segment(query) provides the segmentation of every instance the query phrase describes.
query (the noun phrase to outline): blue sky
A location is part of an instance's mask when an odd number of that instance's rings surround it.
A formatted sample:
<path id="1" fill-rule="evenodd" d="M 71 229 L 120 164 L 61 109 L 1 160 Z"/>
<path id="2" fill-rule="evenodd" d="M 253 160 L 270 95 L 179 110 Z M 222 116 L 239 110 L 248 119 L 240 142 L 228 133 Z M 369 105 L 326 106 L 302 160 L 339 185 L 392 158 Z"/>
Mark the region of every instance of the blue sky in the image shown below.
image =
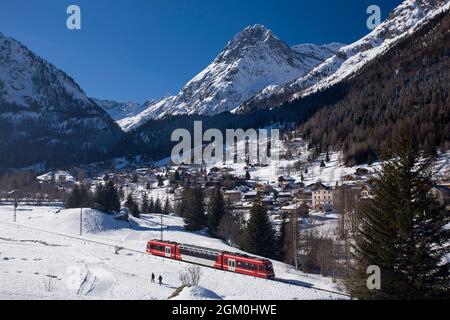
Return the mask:
<path id="1" fill-rule="evenodd" d="M 0 0 L 0 32 L 20 41 L 35 52 L 72 76 L 89 96 L 126 101 L 142 102 L 148 99 L 157 99 L 169 94 L 176 94 L 182 86 L 211 62 L 233 36 L 247 26 L 258 23 L 267 26 L 281 39 L 291 45 L 309 42 L 320 44 L 336 41 L 350 43 L 368 33 L 366 8 L 372 4 L 378 4 L 382 10 L 383 20 L 402 0 L 207 0 L 6 0 Z M 82 31 L 69 31 L 66 27 L 66 8 L 72 4 L 80 5 L 82 13 Z"/>

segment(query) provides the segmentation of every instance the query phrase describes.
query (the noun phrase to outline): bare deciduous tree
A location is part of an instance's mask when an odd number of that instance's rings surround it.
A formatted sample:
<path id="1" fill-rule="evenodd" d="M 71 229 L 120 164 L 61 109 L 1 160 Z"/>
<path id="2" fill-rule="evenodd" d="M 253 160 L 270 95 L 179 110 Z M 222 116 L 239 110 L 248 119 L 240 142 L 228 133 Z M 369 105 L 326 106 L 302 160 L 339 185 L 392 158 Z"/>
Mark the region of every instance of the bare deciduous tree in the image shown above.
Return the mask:
<path id="1" fill-rule="evenodd" d="M 194 286 L 198 286 L 201 279 L 202 271 L 200 267 L 198 266 L 190 266 L 186 268 L 186 269 L 182 271 L 180 275 L 180 279 L 182 283 L 183 286 L 193 287 Z"/>

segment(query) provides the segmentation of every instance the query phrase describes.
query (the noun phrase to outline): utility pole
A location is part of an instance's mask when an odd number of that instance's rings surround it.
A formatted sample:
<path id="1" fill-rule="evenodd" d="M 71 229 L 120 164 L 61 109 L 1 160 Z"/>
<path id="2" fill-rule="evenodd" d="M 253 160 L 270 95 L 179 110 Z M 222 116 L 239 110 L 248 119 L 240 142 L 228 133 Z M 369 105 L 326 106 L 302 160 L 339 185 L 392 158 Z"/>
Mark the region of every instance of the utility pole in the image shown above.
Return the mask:
<path id="1" fill-rule="evenodd" d="M 296 204 L 296 208 L 295 213 L 294 213 L 292 218 L 293 222 L 292 228 L 293 242 L 293 254 L 295 266 L 296 270 L 298 270 L 298 253 L 297 249 L 298 239 L 298 234 L 297 230 L 298 226 L 298 201 Z"/>
<path id="2" fill-rule="evenodd" d="M 83 222 L 83 208 L 80 208 L 80 236 L 84 235 L 83 234 L 82 224 Z"/>
<path id="3" fill-rule="evenodd" d="M 17 209 L 19 204 L 18 203 L 17 199 L 15 199 L 14 202 L 14 224 L 17 220 Z"/>
<path id="4" fill-rule="evenodd" d="M 163 214 L 161 214 L 161 241 L 163 241 Z"/>

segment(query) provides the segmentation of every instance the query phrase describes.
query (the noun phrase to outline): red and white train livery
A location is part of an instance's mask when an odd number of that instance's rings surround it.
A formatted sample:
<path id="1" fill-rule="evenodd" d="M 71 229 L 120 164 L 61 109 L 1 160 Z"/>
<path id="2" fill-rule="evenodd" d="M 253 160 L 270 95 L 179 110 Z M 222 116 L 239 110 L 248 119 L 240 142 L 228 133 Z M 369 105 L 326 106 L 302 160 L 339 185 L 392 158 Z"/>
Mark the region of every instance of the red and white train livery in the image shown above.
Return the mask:
<path id="1" fill-rule="evenodd" d="M 236 253 L 232 253 L 195 246 L 156 240 L 150 240 L 147 245 L 147 253 L 158 256 L 181 261 L 209 267 L 221 270 L 267 279 L 274 279 L 275 277 L 272 263 L 268 260 Z"/>

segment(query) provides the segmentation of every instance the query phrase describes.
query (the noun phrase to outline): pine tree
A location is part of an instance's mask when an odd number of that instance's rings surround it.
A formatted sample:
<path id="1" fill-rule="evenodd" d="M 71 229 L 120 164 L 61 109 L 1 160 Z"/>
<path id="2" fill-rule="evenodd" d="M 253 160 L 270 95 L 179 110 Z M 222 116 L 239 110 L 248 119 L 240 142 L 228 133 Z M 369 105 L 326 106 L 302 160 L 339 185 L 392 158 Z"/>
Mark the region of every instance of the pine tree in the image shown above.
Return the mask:
<path id="1" fill-rule="evenodd" d="M 132 177 L 132 183 L 133 183 L 137 184 L 139 179 L 138 180 L 138 176 L 137 172 L 133 172 Z"/>
<path id="2" fill-rule="evenodd" d="M 198 231 L 204 228 L 207 224 L 205 212 L 204 207 L 203 196 L 203 192 L 200 186 L 196 185 L 193 187 L 187 188 L 185 195 L 187 197 L 185 200 L 184 218 L 186 226 L 185 225 L 186 230 L 191 231 Z"/>
<path id="3" fill-rule="evenodd" d="M 143 196 L 141 208 L 141 212 L 144 214 L 146 214 L 150 213 L 150 206 L 148 201 L 148 197 L 147 194 L 144 194 Z"/>
<path id="4" fill-rule="evenodd" d="M 159 175 L 157 175 L 158 187 L 164 187 L 164 182 L 163 178 Z"/>
<path id="5" fill-rule="evenodd" d="M 149 210 L 148 208 L 149 213 L 155 213 L 155 203 L 153 197 L 151 197 L 149 204 Z"/>
<path id="6" fill-rule="evenodd" d="M 153 213 L 158 214 L 162 214 L 163 212 L 162 204 L 160 199 L 158 197 L 156 201 L 155 201 Z"/>
<path id="7" fill-rule="evenodd" d="M 118 192 L 112 180 L 109 180 L 106 185 L 102 185 L 98 186 L 96 191 L 95 198 L 95 202 L 100 210 L 103 210 L 110 213 L 117 212 L 120 210 L 120 201 Z"/>
<path id="8" fill-rule="evenodd" d="M 373 164 L 373 158 L 371 154 L 369 154 L 367 160 L 368 166 L 372 166 Z"/>
<path id="9" fill-rule="evenodd" d="M 247 169 L 245 176 L 245 178 L 247 181 L 251 179 L 251 176 L 248 170 Z"/>
<path id="10" fill-rule="evenodd" d="M 280 225 L 279 232 L 277 236 L 277 258 L 281 261 L 285 261 L 285 255 L 286 257 L 285 248 L 286 237 L 287 227 L 287 221 L 286 216 L 284 213 L 282 216 L 282 220 Z"/>
<path id="11" fill-rule="evenodd" d="M 137 217 L 141 216 L 140 215 L 139 207 L 137 203 L 135 201 L 131 193 L 130 193 L 127 198 L 125 205 L 129 210 L 132 216 Z"/>
<path id="12" fill-rule="evenodd" d="M 169 199 L 167 196 L 164 204 L 163 213 L 164 215 L 168 215 L 170 214 L 172 209 L 171 208 L 170 204 Z"/>
<path id="13" fill-rule="evenodd" d="M 244 236 L 242 248 L 245 251 L 258 255 L 270 258 L 276 258 L 277 249 L 274 232 L 268 216 L 267 209 L 261 199 L 259 193 L 253 204 L 253 206 L 250 212 L 250 217 Z"/>
<path id="14" fill-rule="evenodd" d="M 65 207 L 66 209 L 75 208 L 86 208 L 91 207 L 92 203 L 92 196 L 90 192 L 86 187 L 82 186 L 75 185 L 73 189 L 68 195 L 65 202 Z"/>
<path id="15" fill-rule="evenodd" d="M 439 205 L 430 193 L 431 188 L 430 159 L 425 157 L 419 152 L 410 126 L 405 126 L 394 146 L 386 156 L 382 168 L 374 198 L 361 211 L 361 222 L 356 239 L 355 251 L 356 255 L 356 278 L 349 281 L 350 290 L 356 297 L 364 299 L 411 299 L 448 298 L 449 292 L 449 263 L 443 264 L 444 258 L 449 252 L 449 231 L 444 228 L 450 221 L 445 209 Z M 368 290 L 366 283 L 368 266 L 379 266 L 381 270 L 381 290 Z"/>
<path id="16" fill-rule="evenodd" d="M 212 192 L 211 198 L 208 207 L 208 222 L 209 232 L 210 236 L 214 237 L 218 237 L 218 229 L 220 222 L 223 217 L 225 213 L 225 204 L 222 192 L 221 192 L 220 188 L 216 187 Z"/>

